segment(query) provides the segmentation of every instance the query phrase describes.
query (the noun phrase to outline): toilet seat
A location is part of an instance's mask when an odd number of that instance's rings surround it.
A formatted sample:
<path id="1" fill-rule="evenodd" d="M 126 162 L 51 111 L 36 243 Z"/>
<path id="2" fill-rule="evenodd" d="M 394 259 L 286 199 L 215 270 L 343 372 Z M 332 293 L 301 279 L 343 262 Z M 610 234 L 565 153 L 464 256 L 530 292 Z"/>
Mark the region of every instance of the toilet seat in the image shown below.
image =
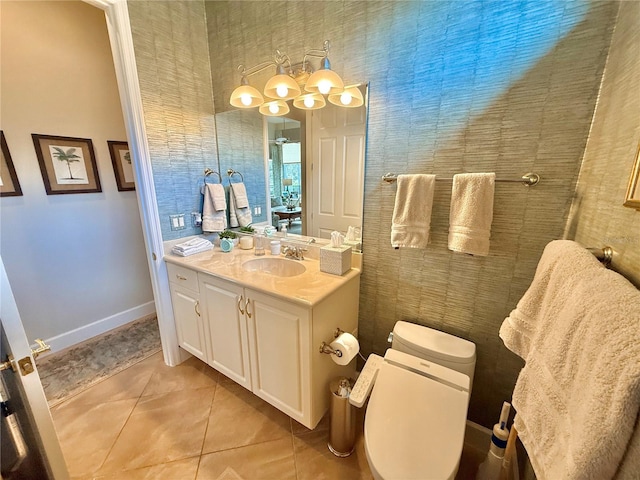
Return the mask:
<path id="1" fill-rule="evenodd" d="M 444 384 L 384 361 L 380 367 L 366 412 L 364 429 L 366 453 L 374 478 L 387 480 L 402 479 L 430 480 L 455 478 L 463 446 L 468 402 L 468 391 Z"/>

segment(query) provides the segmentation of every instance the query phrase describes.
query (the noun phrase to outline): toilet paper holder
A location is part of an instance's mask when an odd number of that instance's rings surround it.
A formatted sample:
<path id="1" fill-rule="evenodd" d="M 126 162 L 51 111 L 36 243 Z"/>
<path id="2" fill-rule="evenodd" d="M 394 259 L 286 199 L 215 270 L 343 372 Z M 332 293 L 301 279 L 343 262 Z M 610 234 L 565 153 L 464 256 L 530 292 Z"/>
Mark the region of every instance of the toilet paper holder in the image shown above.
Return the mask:
<path id="1" fill-rule="evenodd" d="M 333 349 L 329 344 L 323 341 L 320 346 L 319 352 L 323 354 L 335 355 L 338 357 L 342 357 L 343 353 L 341 351 Z M 344 331 L 338 327 L 334 332 L 334 339 L 338 338 Z"/>

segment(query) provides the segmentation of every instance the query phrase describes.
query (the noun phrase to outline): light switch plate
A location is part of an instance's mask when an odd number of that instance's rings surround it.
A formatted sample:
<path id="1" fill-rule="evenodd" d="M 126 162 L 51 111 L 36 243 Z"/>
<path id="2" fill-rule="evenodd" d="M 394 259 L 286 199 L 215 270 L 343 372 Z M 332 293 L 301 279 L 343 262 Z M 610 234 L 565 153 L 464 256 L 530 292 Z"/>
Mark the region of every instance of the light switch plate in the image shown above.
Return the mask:
<path id="1" fill-rule="evenodd" d="M 170 223 L 171 229 L 172 231 L 181 230 L 186 228 L 184 217 L 184 214 L 176 214 L 174 215 L 170 215 Z"/>

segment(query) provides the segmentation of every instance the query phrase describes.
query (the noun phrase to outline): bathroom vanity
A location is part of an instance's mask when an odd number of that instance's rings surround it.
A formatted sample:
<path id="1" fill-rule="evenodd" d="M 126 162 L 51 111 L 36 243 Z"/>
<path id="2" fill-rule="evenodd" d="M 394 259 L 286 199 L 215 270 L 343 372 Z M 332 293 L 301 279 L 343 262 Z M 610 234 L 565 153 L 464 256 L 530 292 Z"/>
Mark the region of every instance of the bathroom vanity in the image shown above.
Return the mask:
<path id="1" fill-rule="evenodd" d="M 165 256 L 169 278 L 177 334 L 180 347 L 197 357 L 307 427 L 313 429 L 328 409 L 330 397 L 329 381 L 339 376 L 355 376 L 355 360 L 345 366 L 338 366 L 329 355 L 320 353 L 320 344 L 333 340 L 336 327 L 354 334 L 357 328 L 360 270 L 353 268 L 342 277 L 320 272 L 318 259 L 291 260 L 278 256 L 255 257 L 253 250 L 236 249 L 226 254 L 217 249 L 184 258 L 170 254 Z"/>

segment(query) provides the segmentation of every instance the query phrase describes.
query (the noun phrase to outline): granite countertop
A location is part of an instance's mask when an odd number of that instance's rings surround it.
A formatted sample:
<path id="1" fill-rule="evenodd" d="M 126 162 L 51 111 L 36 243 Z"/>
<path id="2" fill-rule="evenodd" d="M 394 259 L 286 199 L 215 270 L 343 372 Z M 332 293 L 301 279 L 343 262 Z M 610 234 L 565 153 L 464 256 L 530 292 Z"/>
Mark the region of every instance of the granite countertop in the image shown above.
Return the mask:
<path id="1" fill-rule="evenodd" d="M 342 276 L 334 275 L 320 271 L 318 259 L 305 258 L 304 260 L 289 260 L 302 263 L 306 267 L 306 271 L 299 275 L 288 277 L 282 277 L 260 272 L 247 272 L 242 267 L 243 263 L 251 259 L 275 257 L 267 252 L 263 257 L 254 256 L 254 249 L 244 250 L 237 247 L 227 253 L 222 252 L 218 246 L 213 250 L 185 257 L 180 256 L 169 253 L 164 256 L 165 261 L 236 283 L 241 286 L 249 288 L 309 307 L 318 303 L 340 287 L 361 273 L 359 269 L 353 268 Z M 278 258 L 285 258 L 279 254 Z"/>

